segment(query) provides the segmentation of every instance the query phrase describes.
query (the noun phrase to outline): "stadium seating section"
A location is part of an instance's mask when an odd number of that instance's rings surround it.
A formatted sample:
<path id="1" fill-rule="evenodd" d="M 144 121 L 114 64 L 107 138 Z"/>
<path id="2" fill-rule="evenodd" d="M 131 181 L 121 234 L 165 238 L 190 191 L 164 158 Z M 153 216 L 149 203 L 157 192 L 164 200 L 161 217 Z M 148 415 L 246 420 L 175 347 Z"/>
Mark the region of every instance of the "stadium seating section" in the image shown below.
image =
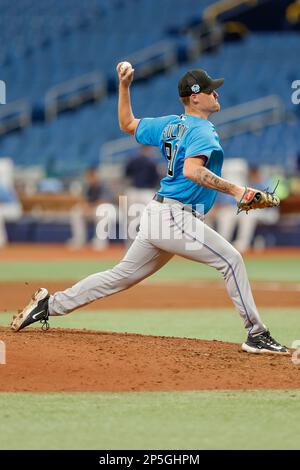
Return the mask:
<path id="1" fill-rule="evenodd" d="M 109 79 L 114 73 L 116 62 L 134 52 L 163 39 L 179 40 L 167 34 L 171 26 L 177 27 L 187 24 L 195 18 L 199 17 L 210 1 L 202 0 L 195 10 L 195 0 L 175 1 L 165 0 L 163 9 L 159 0 L 108 0 L 104 1 L 54 0 L 17 0 L 13 2 L 1 0 L 0 32 L 2 46 L 0 51 L 1 79 L 6 81 L 8 102 L 27 97 L 35 106 L 44 102 L 45 94 L 50 87 L 63 81 L 97 70 Z M 186 63 L 134 86 L 132 93 L 134 109 L 137 116 L 154 116 L 182 112 L 177 95 L 177 80 L 188 68 L 200 67 L 208 70 L 211 75 L 225 77 L 226 81 L 220 92 L 220 102 L 224 108 L 272 94 L 278 95 L 283 101 L 287 110 L 296 112 L 291 100 L 291 82 L 300 78 L 299 57 L 299 32 L 249 34 L 241 41 L 226 43 L 213 52 L 204 54 L 193 62 Z M 99 160 L 99 148 L 103 143 L 122 136 L 117 124 L 117 96 L 112 94 L 98 102 L 87 104 L 71 112 L 60 114 L 57 119 L 49 123 L 37 122 L 21 131 L 2 136 L 0 140 L 0 155 L 10 155 L 18 166 L 28 165 L 47 164 L 52 158 L 57 160 L 58 169 L 61 173 L 78 172 L 88 165 Z M 299 123 L 295 118 L 288 122 L 267 127 L 258 133 L 243 134 L 224 141 L 224 148 L 228 156 L 242 156 L 258 163 L 280 163 L 300 151 Z"/>

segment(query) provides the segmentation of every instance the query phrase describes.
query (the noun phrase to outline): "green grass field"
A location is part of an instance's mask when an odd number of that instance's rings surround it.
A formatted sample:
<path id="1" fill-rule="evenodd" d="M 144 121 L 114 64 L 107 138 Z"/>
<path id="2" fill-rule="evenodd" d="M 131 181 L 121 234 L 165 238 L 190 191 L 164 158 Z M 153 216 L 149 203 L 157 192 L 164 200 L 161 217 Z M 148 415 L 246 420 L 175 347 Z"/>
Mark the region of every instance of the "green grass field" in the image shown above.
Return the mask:
<path id="1" fill-rule="evenodd" d="M 52 327 L 68 328 L 91 329 L 103 331 L 136 333 L 140 334 L 160 336 L 168 336 L 203 339 L 216 339 L 235 342 L 242 342 L 245 338 L 245 332 L 238 314 L 234 309 L 222 309 L 214 310 L 202 309 L 192 310 L 145 310 L 81 311 L 77 311 L 67 316 L 50 318 Z M 294 340 L 298 329 L 300 338 L 300 309 L 288 308 L 284 312 L 280 309 L 261 309 L 261 315 L 275 337 L 279 337 L 282 342 L 290 346 Z M 10 322 L 12 313 L 5 313 L 0 315 L 0 326 L 7 326 Z M 40 329 L 40 323 L 33 326 Z"/>
<path id="2" fill-rule="evenodd" d="M 254 391 L 183 392 L 107 393 L 0 393 L 0 449 L 185 449 L 298 449 L 300 445 L 300 391 L 287 391 L 258 390 Z M 109 331 L 210 339 L 240 342 L 245 336 L 241 321 L 234 309 L 210 310 L 199 309 L 195 310 L 173 310 L 154 311 L 148 310 L 98 311 L 80 311 L 65 317 L 52 319 L 51 325 L 68 328 L 82 328 Z M 1 265 L 1 281 L 76 279 L 93 272 L 108 268 L 113 262 L 88 262 L 33 263 L 7 262 Z M 300 280 L 299 260 L 275 259 L 249 260 L 247 266 L 251 279 L 294 282 Z M 261 312 L 265 322 L 280 340 L 290 346 L 293 340 L 300 339 L 300 309 L 265 309 Z M 188 280 L 201 279 L 212 280 L 220 278 L 213 270 L 195 263 L 175 260 L 151 278 L 155 280 Z M 0 314 L 0 326 L 9 324 L 10 314 Z"/>
<path id="3" fill-rule="evenodd" d="M 0 281 L 26 281 L 38 279 L 42 281 L 71 280 L 75 280 L 80 279 L 92 273 L 105 270 L 111 268 L 118 260 L 102 260 L 92 261 L 65 261 L 61 262 L 53 261 L 38 261 L 29 262 L 7 261 L 1 262 Z M 250 259 L 246 260 L 246 264 L 249 277 L 253 280 L 300 282 L 299 258 L 294 259 L 274 258 L 270 259 Z M 155 280 L 173 280 L 184 281 L 201 279 L 206 280 L 213 280 L 220 279 L 219 273 L 213 269 L 205 265 L 187 260 L 177 259 L 168 263 L 159 271 L 149 278 Z"/>
<path id="4" fill-rule="evenodd" d="M 2 449 L 179 449 L 299 449 L 300 413 L 300 391 L 287 392 L 267 391 L 215 392 L 135 393 L 108 393 L 14 394 L 0 393 L 0 432 Z"/>

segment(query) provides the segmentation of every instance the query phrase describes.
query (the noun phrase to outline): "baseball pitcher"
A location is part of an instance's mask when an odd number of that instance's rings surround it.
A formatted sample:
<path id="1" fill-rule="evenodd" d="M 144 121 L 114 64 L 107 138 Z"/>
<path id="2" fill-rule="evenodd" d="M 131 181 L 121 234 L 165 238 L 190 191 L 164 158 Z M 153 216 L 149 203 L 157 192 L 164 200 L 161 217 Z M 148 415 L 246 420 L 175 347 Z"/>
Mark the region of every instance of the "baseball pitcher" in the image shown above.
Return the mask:
<path id="1" fill-rule="evenodd" d="M 228 194 L 237 200 L 237 211 L 263 208 L 278 205 L 280 201 L 275 194 L 237 185 L 220 177 L 223 161 L 223 152 L 218 135 L 213 124 L 208 120 L 211 114 L 220 110 L 217 89 L 223 84 L 224 78 L 213 79 L 202 69 L 188 71 L 180 80 L 178 86 L 179 96 L 184 108 L 184 114 L 142 119 L 135 118 L 131 107 L 130 88 L 134 74 L 134 70 L 129 63 L 119 63 L 117 67 L 119 82 L 119 100 L 118 109 L 119 123 L 121 130 L 135 136 L 137 142 L 144 145 L 157 146 L 168 163 L 167 174 L 161 181 L 160 189 L 151 202 L 146 207 L 141 219 L 140 228 L 137 237 L 123 259 L 112 269 L 91 275 L 64 291 L 49 295 L 45 288 L 39 289 L 22 312 L 14 317 L 11 328 L 18 331 L 37 321 L 41 321 L 44 328 L 48 328 L 49 316 L 65 315 L 95 300 L 129 288 L 151 275 L 163 266 L 176 254 L 192 260 L 209 265 L 222 273 L 227 290 L 243 321 L 248 334 L 242 346 L 243 350 L 250 353 L 273 353 L 278 355 L 289 354 L 288 350 L 274 339 L 261 319 L 254 301 L 242 256 L 230 243 L 205 224 L 204 215 L 212 208 L 218 191 Z"/>

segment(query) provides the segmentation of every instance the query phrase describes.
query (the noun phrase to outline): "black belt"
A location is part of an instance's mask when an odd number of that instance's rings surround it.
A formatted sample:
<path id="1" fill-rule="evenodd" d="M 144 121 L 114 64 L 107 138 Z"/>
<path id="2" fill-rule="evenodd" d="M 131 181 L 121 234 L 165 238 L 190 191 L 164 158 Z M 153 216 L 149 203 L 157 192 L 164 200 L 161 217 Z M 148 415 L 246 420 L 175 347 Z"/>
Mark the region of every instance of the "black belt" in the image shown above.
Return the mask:
<path id="1" fill-rule="evenodd" d="M 163 203 L 164 199 L 164 196 L 162 196 L 157 193 L 156 193 L 153 198 L 154 200 L 158 202 Z"/>
<path id="2" fill-rule="evenodd" d="M 187 211 L 192 213 L 195 217 L 198 217 L 202 215 L 190 207 L 188 206 L 183 205 L 182 208 L 182 210 L 187 210 Z M 165 199 L 164 196 L 160 195 L 161 194 L 156 193 L 152 199 L 160 203 L 163 203 Z M 174 198 L 174 203 L 176 203 L 176 201 Z M 169 199 L 168 197 L 167 199 Z"/>

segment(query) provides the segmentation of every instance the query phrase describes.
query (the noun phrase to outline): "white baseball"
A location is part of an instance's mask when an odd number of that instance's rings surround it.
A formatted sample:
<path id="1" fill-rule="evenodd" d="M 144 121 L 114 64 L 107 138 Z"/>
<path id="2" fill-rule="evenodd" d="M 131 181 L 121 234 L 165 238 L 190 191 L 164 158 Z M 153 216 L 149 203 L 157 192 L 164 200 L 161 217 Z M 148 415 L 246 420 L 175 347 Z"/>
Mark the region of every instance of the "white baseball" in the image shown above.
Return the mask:
<path id="1" fill-rule="evenodd" d="M 120 69 L 123 74 L 127 69 L 132 69 L 132 67 L 131 63 L 127 62 L 129 61 L 125 61 L 123 62 L 122 63 Z"/>

